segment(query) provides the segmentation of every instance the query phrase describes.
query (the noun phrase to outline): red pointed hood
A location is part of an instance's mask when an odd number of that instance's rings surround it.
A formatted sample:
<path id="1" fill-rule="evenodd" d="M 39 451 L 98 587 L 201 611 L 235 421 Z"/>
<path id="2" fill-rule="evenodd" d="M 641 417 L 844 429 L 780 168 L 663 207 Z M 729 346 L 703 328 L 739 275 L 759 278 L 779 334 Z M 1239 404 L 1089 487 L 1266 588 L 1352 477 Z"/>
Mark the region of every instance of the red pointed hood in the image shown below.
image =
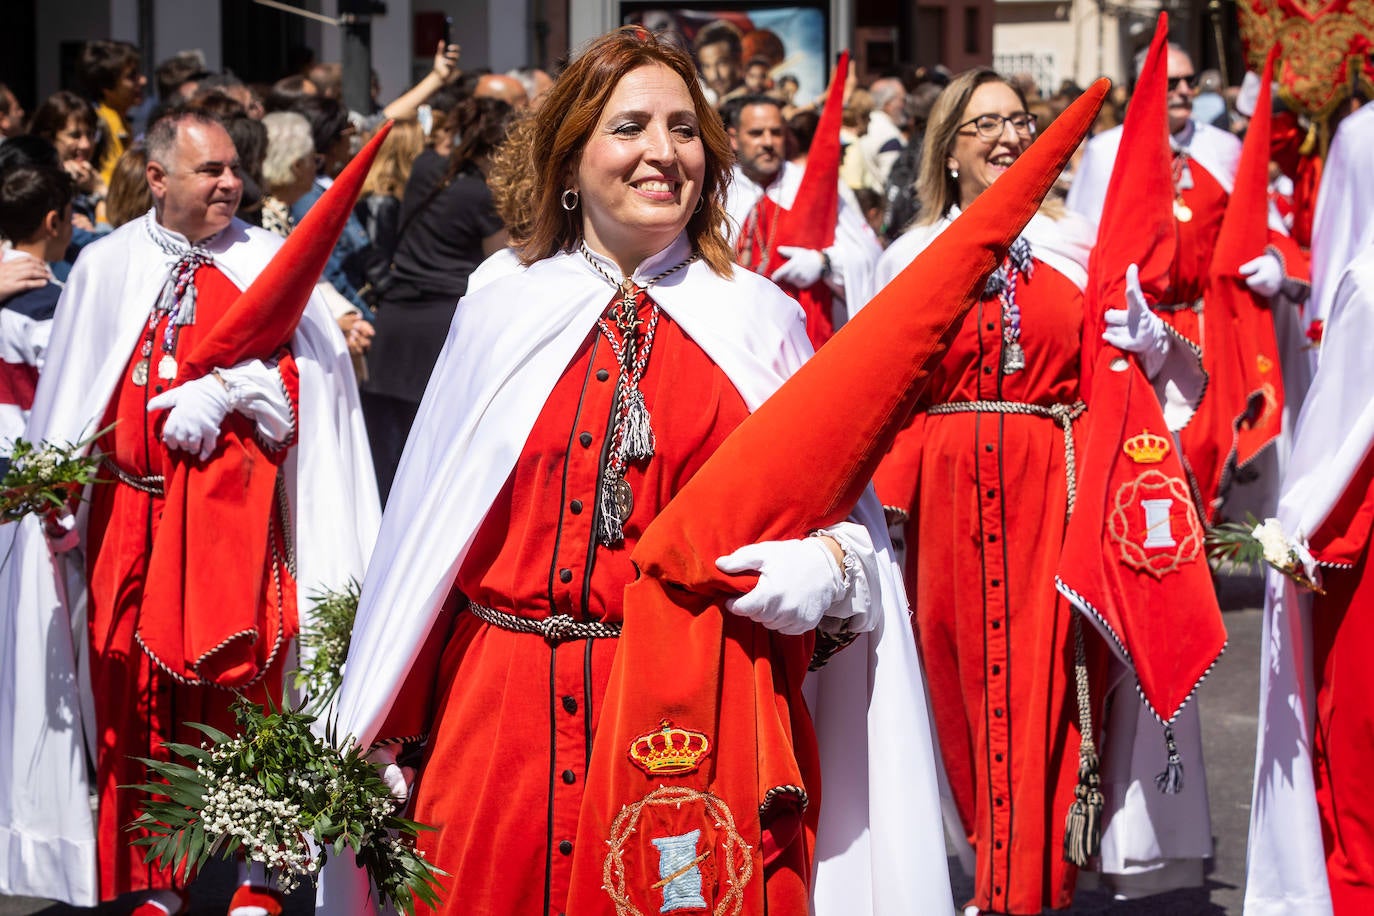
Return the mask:
<path id="1" fill-rule="evenodd" d="M 792 536 L 841 520 L 850 512 L 937 365 L 964 315 L 981 294 L 988 275 L 999 265 L 1095 119 L 1110 84 L 1105 78 L 1092 86 L 1031 145 L 1015 164 L 726 440 L 685 488 L 645 532 L 634 554 L 644 572 L 693 587 L 726 584 L 714 565 L 714 558 L 750 542 Z M 824 460 L 797 461 L 797 455 L 824 456 Z"/>
<path id="2" fill-rule="evenodd" d="M 350 162 L 291 233 L 269 263 L 229 309 L 223 318 L 180 364 L 179 382 L 204 376 L 215 368 L 231 366 L 246 359 L 270 357 L 290 340 L 309 299 L 353 209 L 364 182 L 393 122 L 388 121 Z"/>
<path id="3" fill-rule="evenodd" d="M 1159 13 L 1155 33 L 1127 113 L 1094 248 L 1089 261 L 1084 340 L 1098 347 L 1104 325 L 1104 310 L 1125 307 L 1125 271 L 1132 262 L 1140 267 L 1140 283 L 1148 301 L 1160 302 L 1169 285 L 1170 270 L 1178 244 L 1173 212 L 1174 189 L 1167 119 L 1167 62 L 1168 14 Z M 1096 361 L 1091 350 L 1083 355 L 1083 393 L 1086 399 L 1091 395 L 1091 374 Z"/>
<path id="4" fill-rule="evenodd" d="M 839 206 L 839 171 L 843 153 L 840 142 L 845 88 L 849 62 L 849 51 L 842 51 L 839 57 L 808 156 L 805 170 L 792 206 L 779 217 L 778 244 L 818 249 L 833 244 Z"/>

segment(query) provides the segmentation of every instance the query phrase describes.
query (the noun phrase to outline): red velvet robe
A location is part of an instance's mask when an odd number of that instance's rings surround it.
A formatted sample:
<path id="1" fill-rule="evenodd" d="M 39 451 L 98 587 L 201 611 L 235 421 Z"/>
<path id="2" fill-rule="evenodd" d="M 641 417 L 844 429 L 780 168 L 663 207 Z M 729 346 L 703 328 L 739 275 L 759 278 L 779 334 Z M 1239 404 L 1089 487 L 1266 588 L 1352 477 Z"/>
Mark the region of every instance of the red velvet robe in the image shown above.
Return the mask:
<path id="1" fill-rule="evenodd" d="M 234 696 L 226 690 L 181 684 L 150 660 L 134 638 L 144 606 L 142 591 L 165 500 L 120 482 L 92 487 L 87 542 L 89 635 L 91 640 L 90 670 L 97 728 L 98 855 L 102 900 L 132 891 L 177 886 L 170 871 L 143 862 L 146 848 L 130 845 L 134 835 L 123 829 L 137 817 L 144 794 L 121 787 L 147 782 L 147 770 L 133 756 L 168 759 L 161 745 L 166 741 L 199 744 L 205 736 L 184 726 L 188 722 L 206 723 L 231 733 L 236 729 L 228 707 Z M 134 385 L 130 372 L 142 355 L 137 347 L 113 395 L 102 426 L 116 425 L 99 440 L 97 448 L 127 474 L 139 477 L 163 475 L 169 462 L 160 434 L 167 413 L 147 414 L 146 403 L 169 384 L 156 376 L 165 318 L 154 329 L 154 351 L 146 385 Z M 198 293 L 196 323 L 182 328 L 176 352 L 185 355 L 238 297 L 241 291 L 215 268 L 202 268 L 195 274 Z M 279 701 L 285 653 L 279 654 L 270 674 L 246 693 L 259 701 L 270 695 Z M 293 361 L 287 355 L 280 364 L 294 406 L 298 402 Z M 252 435 L 252 420 L 230 413 L 222 428 L 233 426 L 243 435 Z M 297 628 L 294 599 L 284 603 L 286 638 L 293 636 Z M 276 588 L 266 589 L 263 601 L 276 602 Z M 251 557 L 225 557 L 227 563 L 253 562 Z M 274 512 L 273 527 L 280 538 L 281 522 Z M 282 587 L 294 594 L 294 582 L 284 581 Z"/>
<path id="2" fill-rule="evenodd" d="M 466 601 L 536 620 L 563 613 L 584 620 L 620 621 L 625 587 L 636 575 L 629 558 L 643 530 L 749 411 L 725 374 L 663 313 L 641 387 L 652 418 L 657 450 L 650 460 L 632 462 L 626 477 L 636 500 L 622 544 L 607 549 L 595 540 L 595 502 L 617 380 L 615 355 L 599 330 L 589 337 L 552 390 L 501 493 L 490 508 L 462 565 L 444 620 L 428 641 L 380 735 L 384 739 L 430 734 L 415 798 L 415 818 L 439 829 L 420 838 L 429 859 L 449 873 L 442 913 L 564 913 L 585 776 L 617 640 L 570 641 L 551 648 L 540 636 L 510 632 L 482 622 L 465 610 Z M 798 871 L 799 840 L 775 861 L 774 870 Z M 672 677 L 672 647 L 666 647 L 662 676 Z M 788 885 L 805 887 L 809 872 Z"/>
<path id="3" fill-rule="evenodd" d="M 1324 564 L 1341 564 L 1323 569 L 1324 594 L 1314 595 L 1311 619 L 1313 631 L 1313 665 L 1317 694 L 1312 754 L 1317 803 L 1320 812 L 1332 903 L 1336 916 L 1353 916 L 1374 911 L 1374 770 L 1370 770 L 1374 754 L 1374 671 L 1369 662 L 1370 647 L 1374 644 L 1374 565 L 1370 564 L 1369 545 L 1374 516 L 1374 455 L 1366 455 L 1364 462 L 1326 522 L 1310 540 L 1314 556 Z"/>
<path id="4" fill-rule="evenodd" d="M 1065 532 L 1066 492 L 1064 434 L 1059 422 L 1045 417 L 986 412 L 933 415 L 917 412 L 874 478 L 883 505 L 906 510 L 907 584 L 945 768 L 964 828 L 977 857 L 973 905 L 1001 913 L 1033 913 L 1070 904 L 1077 871 L 1062 858 L 1065 819 L 1077 780 L 1079 734 L 1073 670 L 1072 607 L 1055 592 L 1054 577 Z M 935 373 L 920 409 L 941 403 L 977 400 L 1029 402 L 1037 405 L 1071 404 L 1078 399 L 1084 299 L 1075 284 L 1038 259 L 1031 279 L 1019 279 L 1017 291 L 1026 368 L 1009 376 L 1001 373 L 1003 327 L 1000 300 L 986 299 L 974 306 Z M 1090 669 L 1099 683 L 1105 668 L 1105 645 L 1085 626 Z M 1100 709 L 1100 683 L 1092 693 Z"/>
<path id="5" fill-rule="evenodd" d="M 1220 183 L 1194 160 L 1188 163 L 1193 185 L 1180 191 L 1180 196 L 1191 212 L 1191 217 L 1188 221 L 1177 220 L 1178 246 L 1170 277 L 1170 285 L 1162 301 L 1171 304 L 1190 306 L 1204 296 L 1212 259 L 1229 195 Z M 1206 331 L 1204 313 L 1189 307 L 1159 313 L 1179 333 L 1200 347 L 1204 346 Z"/>

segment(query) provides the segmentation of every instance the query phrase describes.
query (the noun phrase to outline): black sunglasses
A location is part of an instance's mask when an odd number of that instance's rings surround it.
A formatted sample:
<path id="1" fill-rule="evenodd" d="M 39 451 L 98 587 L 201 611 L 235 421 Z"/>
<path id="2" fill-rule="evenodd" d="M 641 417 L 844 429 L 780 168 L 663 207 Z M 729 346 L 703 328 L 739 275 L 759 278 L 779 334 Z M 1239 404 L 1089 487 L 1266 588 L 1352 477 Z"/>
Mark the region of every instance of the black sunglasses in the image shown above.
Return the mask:
<path id="1" fill-rule="evenodd" d="M 1184 76 L 1171 77 L 1167 79 L 1168 88 L 1172 91 L 1176 91 L 1181 88 L 1179 84 L 1184 83 L 1191 89 L 1195 91 L 1198 87 L 1200 82 L 1200 75 L 1195 73 Z"/>

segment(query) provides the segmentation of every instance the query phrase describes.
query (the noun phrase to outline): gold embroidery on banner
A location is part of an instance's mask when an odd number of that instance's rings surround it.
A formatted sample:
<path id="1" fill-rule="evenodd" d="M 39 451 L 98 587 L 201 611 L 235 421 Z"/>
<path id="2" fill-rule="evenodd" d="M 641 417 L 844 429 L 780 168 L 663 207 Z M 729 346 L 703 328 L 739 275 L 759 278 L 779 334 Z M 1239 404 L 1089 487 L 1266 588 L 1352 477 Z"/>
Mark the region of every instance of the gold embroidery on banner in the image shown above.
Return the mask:
<path id="1" fill-rule="evenodd" d="M 711 749 L 711 742 L 705 733 L 676 727 L 668 720 L 663 719 L 658 730 L 635 738 L 627 752 L 632 762 L 649 775 L 682 775 L 695 772 Z"/>
<path id="2" fill-rule="evenodd" d="M 1127 440 L 1123 443 L 1122 450 L 1124 454 L 1137 464 L 1156 464 L 1162 462 L 1171 450 L 1170 438 L 1151 433 L 1147 430 L 1142 430 L 1142 433 Z"/>
<path id="3" fill-rule="evenodd" d="M 1160 579 L 1196 558 L 1202 547 L 1203 533 L 1186 484 L 1183 480 L 1152 469 L 1121 485 L 1116 492 L 1107 521 L 1109 537 L 1118 544 L 1121 560 L 1127 565 Z"/>
<path id="4" fill-rule="evenodd" d="M 736 916 L 743 912 L 745 899 L 744 890 L 753 877 L 754 865 L 752 850 L 737 830 L 732 812 L 724 801 L 708 792 L 680 786 L 661 786 L 638 801 L 624 806 L 613 821 L 607 843 L 610 848 L 603 867 L 603 887 L 615 905 L 616 916 L 646 916 L 632 901 L 626 885 L 625 846 L 638 829 L 645 809 L 652 807 L 670 807 L 680 809 L 684 804 L 702 803 L 705 822 L 714 828 L 719 838 L 714 845 L 717 873 L 712 895 L 719 895 L 711 916 Z M 693 866 L 705 860 L 712 850 L 708 849 L 694 861 Z"/>

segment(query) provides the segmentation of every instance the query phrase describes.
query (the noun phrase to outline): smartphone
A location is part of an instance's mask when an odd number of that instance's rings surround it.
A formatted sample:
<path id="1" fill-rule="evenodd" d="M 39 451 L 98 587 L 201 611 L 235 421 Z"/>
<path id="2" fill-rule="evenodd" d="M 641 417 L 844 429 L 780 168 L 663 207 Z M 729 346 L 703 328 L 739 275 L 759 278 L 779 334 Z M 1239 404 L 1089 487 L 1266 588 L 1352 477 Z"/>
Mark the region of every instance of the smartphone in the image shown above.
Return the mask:
<path id="1" fill-rule="evenodd" d="M 446 49 L 452 40 L 451 36 L 453 20 L 452 16 L 444 16 L 443 22 L 442 39 Z"/>

